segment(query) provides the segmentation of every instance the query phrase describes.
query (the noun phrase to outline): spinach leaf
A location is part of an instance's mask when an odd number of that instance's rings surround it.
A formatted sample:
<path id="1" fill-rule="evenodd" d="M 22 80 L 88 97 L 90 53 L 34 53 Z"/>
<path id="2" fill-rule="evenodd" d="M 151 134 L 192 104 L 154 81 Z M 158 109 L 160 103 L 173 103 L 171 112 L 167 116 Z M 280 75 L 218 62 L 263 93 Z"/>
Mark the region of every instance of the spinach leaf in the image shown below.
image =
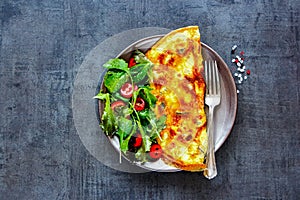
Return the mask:
<path id="1" fill-rule="evenodd" d="M 119 90 L 123 84 L 127 81 L 130 75 L 128 65 L 125 60 L 117 58 L 113 59 L 111 59 L 102 66 L 108 69 L 108 70 L 104 78 L 104 83 L 105 87 L 109 90 L 110 93 L 113 93 Z"/>
<path id="2" fill-rule="evenodd" d="M 138 65 L 136 65 L 129 69 L 130 74 L 132 78 L 133 82 L 137 83 L 141 81 L 146 78 L 147 75 L 150 69 L 152 68 L 153 64 L 143 53 L 137 50 L 136 52 L 135 50 L 135 55 L 134 57 L 137 64 Z"/>
<path id="3" fill-rule="evenodd" d="M 110 97 L 109 93 L 102 93 L 102 91 L 100 91 L 94 98 L 98 99 L 103 100 L 105 101 L 105 105 L 103 113 L 101 117 L 101 121 L 100 125 L 103 130 L 107 136 L 108 135 L 111 136 L 115 131 L 117 126 L 115 117 L 111 108 L 110 103 Z"/>
<path id="4" fill-rule="evenodd" d="M 132 121 L 123 117 L 119 117 L 118 120 L 118 130 L 116 134 L 119 136 L 120 148 L 122 152 L 126 153 L 126 152 L 128 149 L 128 143 L 130 139 L 130 138 L 136 131 L 136 125 L 132 123 Z"/>
<path id="5" fill-rule="evenodd" d="M 129 69 L 130 74 L 134 83 L 137 83 L 141 81 L 146 77 L 149 70 L 152 66 L 152 64 L 148 62 L 149 63 L 141 63 L 134 66 Z"/>
<path id="6" fill-rule="evenodd" d="M 144 86 L 140 88 L 140 91 L 144 91 L 139 93 L 141 94 L 139 94 L 146 102 L 149 106 L 150 107 L 154 107 L 157 100 L 157 99 L 151 92 L 151 90 L 153 89 L 148 86 Z"/>
<path id="7" fill-rule="evenodd" d="M 126 138 L 130 134 L 133 127 L 132 121 L 124 117 L 120 117 L 116 120 L 118 120 L 118 130 L 121 130 L 123 133 L 124 138 Z"/>
<path id="8" fill-rule="evenodd" d="M 104 83 L 105 87 L 109 90 L 110 93 L 114 93 L 117 92 L 128 79 L 128 75 L 123 71 L 117 70 L 113 71 L 108 71 L 105 76 L 104 79 Z"/>
<path id="9" fill-rule="evenodd" d="M 136 131 L 137 127 L 136 128 L 136 124 L 133 124 L 133 127 L 131 132 L 129 136 L 125 137 L 127 138 L 125 140 L 123 136 L 122 138 L 122 142 L 120 139 L 120 148 L 123 153 L 127 153 L 125 152 L 129 149 L 128 144 L 131 137 Z"/>
<path id="10" fill-rule="evenodd" d="M 117 58 L 113 59 L 111 59 L 102 66 L 110 70 L 113 69 L 121 70 L 127 72 L 128 72 L 128 65 L 125 60 Z"/>

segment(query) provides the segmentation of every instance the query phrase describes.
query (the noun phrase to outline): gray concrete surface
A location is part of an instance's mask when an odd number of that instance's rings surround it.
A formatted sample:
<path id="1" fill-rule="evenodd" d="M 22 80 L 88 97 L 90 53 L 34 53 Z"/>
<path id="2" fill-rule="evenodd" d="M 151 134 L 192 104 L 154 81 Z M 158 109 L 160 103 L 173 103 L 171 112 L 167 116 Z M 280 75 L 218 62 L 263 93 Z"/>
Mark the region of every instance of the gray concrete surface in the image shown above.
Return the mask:
<path id="1" fill-rule="evenodd" d="M 25 0 L 0 0 L 0 7 L 0 175 L 0 200 L 17 199 L 191 199 L 300 199 L 300 172 L 299 91 L 300 85 L 299 74 L 299 24 L 300 0 L 252 0 L 215 0 L 205 1 L 189 0 L 160 1 L 82 0 Z M 211 181 L 206 180 L 202 174 L 185 172 L 136 174 L 124 173 L 108 168 L 88 153 L 76 132 L 72 116 L 71 99 L 75 77 L 84 58 L 94 47 L 109 37 L 126 30 L 143 27 L 159 27 L 174 29 L 189 25 L 199 25 L 203 41 L 216 50 L 230 66 L 230 47 L 236 43 L 246 54 L 246 62 L 252 72 L 248 81 L 240 87 L 237 118 L 230 137 L 216 154 L 218 165 L 219 175 Z"/>

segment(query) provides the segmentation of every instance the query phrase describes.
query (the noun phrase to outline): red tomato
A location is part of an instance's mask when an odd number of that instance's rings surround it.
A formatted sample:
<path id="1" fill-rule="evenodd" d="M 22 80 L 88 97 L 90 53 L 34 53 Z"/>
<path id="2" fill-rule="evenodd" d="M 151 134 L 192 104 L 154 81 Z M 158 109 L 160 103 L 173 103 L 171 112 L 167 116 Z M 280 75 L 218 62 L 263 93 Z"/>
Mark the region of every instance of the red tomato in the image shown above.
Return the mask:
<path id="1" fill-rule="evenodd" d="M 142 98 L 138 97 L 136 100 L 135 107 L 134 105 L 135 110 L 140 111 L 144 109 L 145 107 L 145 102 Z"/>
<path id="2" fill-rule="evenodd" d="M 120 101 L 116 101 L 111 104 L 111 108 L 113 111 L 116 107 L 125 106 L 125 103 L 123 101 L 119 100 Z"/>
<path id="3" fill-rule="evenodd" d="M 151 149 L 150 147 L 150 152 L 149 154 L 151 158 L 156 159 L 160 158 L 162 154 L 162 150 L 160 145 L 158 144 L 152 144 Z"/>
<path id="4" fill-rule="evenodd" d="M 134 142 L 133 147 L 137 148 L 141 146 L 142 144 L 143 138 L 142 140 L 142 136 L 139 132 L 135 137 L 135 141 Z"/>
<path id="5" fill-rule="evenodd" d="M 129 61 L 128 67 L 130 68 L 136 65 L 136 63 L 134 57 L 131 57 Z"/>
<path id="6" fill-rule="evenodd" d="M 120 91 L 121 95 L 126 98 L 131 98 L 133 93 L 133 88 L 131 84 L 130 83 L 126 83 L 121 87 Z"/>

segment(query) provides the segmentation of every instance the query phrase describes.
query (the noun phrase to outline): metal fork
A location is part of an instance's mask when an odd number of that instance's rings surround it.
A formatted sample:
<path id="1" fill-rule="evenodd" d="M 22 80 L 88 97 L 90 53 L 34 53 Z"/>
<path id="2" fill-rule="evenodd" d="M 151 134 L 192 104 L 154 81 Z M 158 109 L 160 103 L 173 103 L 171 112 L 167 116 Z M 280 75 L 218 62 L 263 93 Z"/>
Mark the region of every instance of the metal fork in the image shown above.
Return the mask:
<path id="1" fill-rule="evenodd" d="M 221 95 L 220 88 L 220 83 L 219 74 L 216 61 L 205 61 L 205 73 L 206 89 L 205 104 L 209 107 L 208 122 L 207 130 L 208 138 L 208 147 L 206 161 L 207 168 L 204 171 L 204 176 L 209 179 L 211 179 L 217 176 L 217 170 L 215 158 L 215 154 L 214 123 L 214 107 L 220 104 Z"/>

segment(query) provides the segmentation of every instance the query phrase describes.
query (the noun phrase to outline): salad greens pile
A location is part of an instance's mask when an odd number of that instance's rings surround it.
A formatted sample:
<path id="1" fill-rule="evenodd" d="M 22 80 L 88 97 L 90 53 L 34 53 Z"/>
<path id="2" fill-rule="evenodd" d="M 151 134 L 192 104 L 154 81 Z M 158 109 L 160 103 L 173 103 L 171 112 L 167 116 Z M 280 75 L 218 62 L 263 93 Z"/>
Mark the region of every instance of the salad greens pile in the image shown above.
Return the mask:
<path id="1" fill-rule="evenodd" d="M 145 55 L 140 51 L 136 50 L 130 60 L 129 64 L 124 60 L 119 58 L 111 59 L 102 66 L 107 69 L 103 82 L 105 87 L 94 97 L 104 103 L 104 109 L 101 118 L 100 126 L 106 135 L 111 137 L 118 136 L 120 144 L 120 150 L 125 154 L 129 151 L 135 153 L 135 158 L 139 161 L 144 162 L 149 161 L 149 156 L 146 154 L 151 151 L 151 146 L 155 144 L 157 145 L 157 140 L 160 139 L 160 133 L 165 127 L 166 116 L 157 117 L 154 112 L 157 99 L 151 92 L 151 88 L 149 84 L 153 63 L 147 59 Z"/>

